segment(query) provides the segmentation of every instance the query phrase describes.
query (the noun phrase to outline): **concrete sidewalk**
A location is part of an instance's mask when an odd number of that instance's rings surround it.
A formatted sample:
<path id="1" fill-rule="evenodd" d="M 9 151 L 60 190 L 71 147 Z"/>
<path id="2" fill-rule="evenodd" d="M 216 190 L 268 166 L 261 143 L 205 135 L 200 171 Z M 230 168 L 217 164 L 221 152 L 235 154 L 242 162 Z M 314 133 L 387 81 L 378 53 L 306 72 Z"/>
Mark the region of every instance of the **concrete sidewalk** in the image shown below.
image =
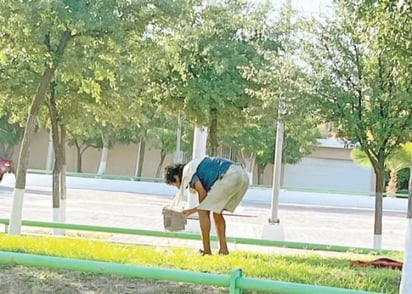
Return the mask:
<path id="1" fill-rule="evenodd" d="M 68 177 L 67 223 L 117 227 L 162 231 L 163 225 L 162 208 L 170 203 L 175 191 L 172 187 L 159 183 L 150 183 L 79 178 Z M 313 195 L 306 193 L 294 195 L 282 192 L 279 208 L 279 215 L 285 241 L 369 248 L 373 247 L 373 231 L 374 213 L 372 207 L 359 207 L 356 203 L 340 198 L 336 195 Z M 249 217 L 227 216 L 227 234 L 232 237 L 261 238 L 263 227 L 268 225 L 268 219 L 271 215 L 270 202 L 262 200 L 262 196 L 256 201 L 249 193 L 235 213 L 253 216 Z M 29 175 L 23 210 L 23 219 L 28 220 L 51 221 L 53 216 L 51 194 L 51 183 L 48 175 Z M 386 209 L 383 216 L 383 228 L 382 249 L 403 250 L 405 241 L 406 227 L 406 213 L 399 209 L 392 210 Z M 200 247 L 200 241 L 153 238 L 125 235 L 112 235 L 111 240 L 118 242 L 124 242 Z M 12 194 L 13 188 L 0 185 L 0 218 L 10 218 L 12 205 Z M 242 245 L 230 244 L 230 250 L 245 247 Z M 373 197 L 357 196 L 357 201 L 363 198 L 373 200 Z M 329 203 L 324 200 L 333 197 L 336 201 Z M 289 200 L 297 196 L 301 197 L 293 203 Z M 270 247 L 266 247 L 269 252 L 275 251 Z M 344 205 L 352 204 L 351 208 Z M 144 187 L 146 192 L 141 192 Z"/>
<path id="2" fill-rule="evenodd" d="M 327 193 L 305 192 L 289 190 L 280 190 L 279 202 L 283 204 L 297 204 L 312 205 L 328 207 L 355 208 L 374 209 L 375 205 L 375 196 L 347 194 Z M 67 176 L 67 187 L 73 189 L 88 189 L 117 192 L 125 192 L 166 196 L 171 196 L 175 195 L 177 191 L 175 187 L 162 183 L 105 179 L 74 177 Z M 272 188 L 249 187 L 244 199 L 244 203 L 270 204 L 272 197 Z M 385 197 L 383 201 L 383 210 L 396 211 L 407 212 L 408 198 L 399 198 Z M 52 179 L 50 175 L 32 174 L 28 174 L 27 179 L 27 186 L 38 186 L 51 187 Z"/>

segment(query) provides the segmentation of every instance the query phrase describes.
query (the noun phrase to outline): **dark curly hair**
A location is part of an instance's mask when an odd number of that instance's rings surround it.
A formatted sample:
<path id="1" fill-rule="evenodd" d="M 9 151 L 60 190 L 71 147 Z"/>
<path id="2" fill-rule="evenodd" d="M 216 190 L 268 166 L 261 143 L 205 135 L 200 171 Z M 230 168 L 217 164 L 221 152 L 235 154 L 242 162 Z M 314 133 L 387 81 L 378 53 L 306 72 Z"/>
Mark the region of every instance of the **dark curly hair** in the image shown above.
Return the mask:
<path id="1" fill-rule="evenodd" d="M 181 181 L 182 177 L 183 169 L 185 165 L 186 164 L 175 164 L 165 167 L 163 175 L 163 178 L 167 184 L 171 185 L 172 184 L 175 182 L 175 177 L 173 176 L 178 176 Z"/>

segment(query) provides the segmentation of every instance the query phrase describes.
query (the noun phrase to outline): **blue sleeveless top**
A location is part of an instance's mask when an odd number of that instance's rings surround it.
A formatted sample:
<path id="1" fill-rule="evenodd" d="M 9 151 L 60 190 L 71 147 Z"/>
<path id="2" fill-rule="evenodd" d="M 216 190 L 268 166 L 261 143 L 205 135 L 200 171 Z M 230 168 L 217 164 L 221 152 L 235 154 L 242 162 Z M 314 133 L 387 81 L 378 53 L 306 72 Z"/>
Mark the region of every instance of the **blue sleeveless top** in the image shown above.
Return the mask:
<path id="1" fill-rule="evenodd" d="M 218 157 L 206 157 L 199 165 L 196 172 L 192 178 L 190 182 L 190 187 L 194 187 L 194 184 L 198 181 L 200 181 L 204 187 L 206 191 L 209 191 L 215 182 L 219 179 L 226 173 L 228 169 L 234 162 L 230 160 L 224 158 Z"/>

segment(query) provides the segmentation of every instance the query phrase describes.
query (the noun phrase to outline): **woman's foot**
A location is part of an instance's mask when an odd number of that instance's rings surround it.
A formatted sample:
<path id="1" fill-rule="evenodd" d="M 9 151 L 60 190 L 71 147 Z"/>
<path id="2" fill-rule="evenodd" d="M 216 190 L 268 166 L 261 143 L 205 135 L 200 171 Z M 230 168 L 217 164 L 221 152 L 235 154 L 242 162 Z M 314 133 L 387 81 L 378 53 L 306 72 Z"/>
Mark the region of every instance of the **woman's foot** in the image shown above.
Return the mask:
<path id="1" fill-rule="evenodd" d="M 228 250 L 224 250 L 220 249 L 218 253 L 220 255 L 229 255 L 229 251 Z"/>
<path id="2" fill-rule="evenodd" d="M 207 252 L 201 249 L 199 249 L 198 253 L 202 256 L 208 255 L 212 255 L 212 253 L 211 252 Z"/>

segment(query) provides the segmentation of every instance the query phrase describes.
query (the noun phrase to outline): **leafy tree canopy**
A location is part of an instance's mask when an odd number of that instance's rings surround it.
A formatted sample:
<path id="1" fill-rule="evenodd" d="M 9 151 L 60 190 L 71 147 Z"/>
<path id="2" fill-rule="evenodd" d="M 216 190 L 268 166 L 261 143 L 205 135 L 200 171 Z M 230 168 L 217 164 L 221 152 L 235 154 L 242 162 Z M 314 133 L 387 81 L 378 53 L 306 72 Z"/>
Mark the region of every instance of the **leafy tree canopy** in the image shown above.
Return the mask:
<path id="1" fill-rule="evenodd" d="M 312 58 L 306 64 L 310 69 L 313 88 L 313 103 L 320 115 L 327 121 L 334 121 L 338 129 L 338 136 L 361 144 L 361 148 L 367 153 L 374 167 L 380 162 L 381 166 L 387 156 L 410 136 L 412 124 L 412 112 L 410 107 L 412 100 L 410 78 L 406 75 L 399 75 L 399 71 L 403 72 L 401 64 L 393 62 L 393 56 L 386 54 L 386 50 L 378 49 L 384 45 L 378 43 L 379 38 L 366 42 L 360 31 L 369 29 L 368 23 L 358 23 L 351 13 L 353 8 L 348 4 L 339 7 L 340 14 L 331 21 L 324 25 L 319 24 L 312 33 L 307 49 Z"/>

